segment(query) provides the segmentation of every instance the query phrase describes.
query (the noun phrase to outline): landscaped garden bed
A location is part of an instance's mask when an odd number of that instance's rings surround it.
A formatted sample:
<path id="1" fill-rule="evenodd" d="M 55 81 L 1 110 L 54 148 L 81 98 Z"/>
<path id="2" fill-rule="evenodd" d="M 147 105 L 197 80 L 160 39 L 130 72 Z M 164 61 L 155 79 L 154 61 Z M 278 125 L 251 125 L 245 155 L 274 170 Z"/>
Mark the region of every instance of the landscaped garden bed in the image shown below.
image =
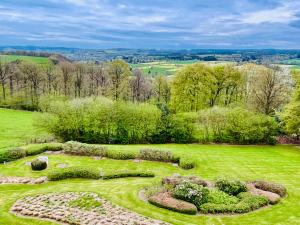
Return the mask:
<path id="1" fill-rule="evenodd" d="M 150 203 L 159 207 L 186 214 L 195 214 L 199 213 L 206 214 L 233 214 L 246 213 L 269 205 L 270 204 L 277 204 L 280 200 L 282 198 L 286 196 L 286 190 L 284 186 L 277 184 L 264 181 L 255 181 L 246 183 L 239 181 L 225 180 L 225 179 L 214 182 L 206 181 L 196 177 L 186 177 L 175 175 L 177 176 L 163 178 L 162 185 L 159 186 L 149 187 L 144 191 L 147 198 Z"/>
<path id="2" fill-rule="evenodd" d="M 12 212 L 20 216 L 41 218 L 42 219 L 49 219 L 63 224 L 80 225 L 92 225 L 96 224 L 115 225 L 117 224 L 122 225 L 163 225 L 168 224 L 157 220 L 151 219 L 115 205 L 93 193 L 75 192 L 69 192 L 65 193 L 58 193 L 44 194 L 26 197 L 17 201 L 11 209 Z"/>

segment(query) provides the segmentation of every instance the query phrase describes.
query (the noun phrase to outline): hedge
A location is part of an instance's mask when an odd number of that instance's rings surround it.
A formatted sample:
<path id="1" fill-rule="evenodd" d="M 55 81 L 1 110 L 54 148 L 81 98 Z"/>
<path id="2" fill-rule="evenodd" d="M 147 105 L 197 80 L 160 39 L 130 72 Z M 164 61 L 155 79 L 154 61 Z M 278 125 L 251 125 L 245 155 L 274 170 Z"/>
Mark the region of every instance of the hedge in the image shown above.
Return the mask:
<path id="1" fill-rule="evenodd" d="M 104 174 L 102 177 L 102 179 L 106 180 L 109 179 L 121 178 L 130 177 L 153 177 L 155 176 L 154 173 L 146 171 L 147 172 L 137 172 L 123 171 L 125 172 L 120 172 Z"/>

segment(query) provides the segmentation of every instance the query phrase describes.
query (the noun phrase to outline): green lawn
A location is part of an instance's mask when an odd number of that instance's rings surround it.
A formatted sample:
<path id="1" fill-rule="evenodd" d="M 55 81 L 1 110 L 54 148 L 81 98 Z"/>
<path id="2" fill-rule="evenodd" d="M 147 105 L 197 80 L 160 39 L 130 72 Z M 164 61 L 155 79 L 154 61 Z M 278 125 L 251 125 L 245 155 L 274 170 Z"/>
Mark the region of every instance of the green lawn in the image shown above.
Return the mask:
<path id="1" fill-rule="evenodd" d="M 33 172 L 24 164 L 35 157 L 26 158 L 4 165 L 0 165 L 0 175 L 23 176 L 37 177 L 47 174 L 47 170 L 55 167 L 60 163 L 66 163 L 70 166 L 89 166 L 107 171 L 124 170 L 151 170 L 156 174 L 156 178 L 129 178 L 110 180 L 82 180 L 78 179 L 47 183 L 40 185 L 0 185 L 0 224 L 6 225 L 11 224 L 17 225 L 38 224 L 56 224 L 46 221 L 41 221 L 34 219 L 19 218 L 10 213 L 9 209 L 15 201 L 23 196 L 32 194 L 63 191 L 89 191 L 97 193 L 114 203 L 145 215 L 179 225 L 204 224 L 246 224 L 287 224 L 300 224 L 300 149 L 293 146 L 242 146 L 185 144 L 187 145 L 170 144 L 168 145 L 151 145 L 161 149 L 168 149 L 182 156 L 186 155 L 196 160 L 198 166 L 191 170 L 184 170 L 165 163 L 155 162 L 145 162 L 137 163 L 130 160 L 122 161 L 108 159 L 102 160 L 96 160 L 91 157 L 68 156 L 58 155 L 49 155 L 50 168 L 41 172 Z M 140 200 L 138 196 L 138 191 L 145 186 L 160 182 L 161 178 L 177 173 L 184 175 L 197 175 L 209 180 L 224 176 L 246 180 L 264 179 L 284 184 L 288 191 L 288 197 L 279 204 L 243 215 L 227 216 L 215 216 L 201 215 L 197 216 L 185 215 L 158 208 Z M 12 124 L 6 129 L 22 130 L 27 117 L 27 126 L 31 123 L 33 115 L 29 113 L 14 111 L 7 111 L 3 114 L 15 114 L 11 117 L 7 116 L 3 119 L 1 115 L 0 129 L 5 124 Z M 123 150 L 138 151 L 143 145 L 112 145 L 108 148 Z M 9 138 L 7 144 L 2 139 L 2 145 L 12 144 L 13 138 Z M 15 139 L 19 142 L 23 139 L 17 135 Z M 23 124 L 11 121 L 23 121 Z M 34 133 L 34 129 L 31 124 L 31 132 Z M 0 136 L 3 137 L 3 131 Z"/>
<path id="2" fill-rule="evenodd" d="M 0 55 L 0 60 L 2 60 L 8 62 L 14 61 L 18 59 L 21 60 L 35 62 L 39 64 L 45 64 L 49 63 L 49 59 L 46 57 L 27 56 L 15 55 Z"/>
<path id="3" fill-rule="evenodd" d="M 34 113 L 23 111 L 19 111 L 7 109 L 0 109 L 0 152 L 7 147 L 20 145 L 34 137 L 39 136 L 45 135 L 45 132 L 36 129 L 33 125 L 34 117 Z"/>

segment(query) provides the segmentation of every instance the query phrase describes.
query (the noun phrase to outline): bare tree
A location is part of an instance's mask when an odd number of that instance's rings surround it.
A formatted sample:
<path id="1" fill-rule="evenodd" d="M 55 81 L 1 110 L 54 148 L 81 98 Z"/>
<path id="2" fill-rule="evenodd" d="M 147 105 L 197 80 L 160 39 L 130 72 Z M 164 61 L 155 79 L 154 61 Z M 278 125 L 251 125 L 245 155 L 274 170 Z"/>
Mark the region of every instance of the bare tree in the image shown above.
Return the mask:
<path id="1" fill-rule="evenodd" d="M 69 93 L 69 84 L 72 78 L 73 69 L 74 69 L 72 64 L 68 62 L 64 62 L 66 61 L 59 63 L 59 66 L 62 72 L 63 82 L 64 95 L 67 96 Z"/>
<path id="2" fill-rule="evenodd" d="M 4 62 L 0 60 L 0 80 L 2 88 L 3 101 L 4 100 L 6 100 L 6 92 L 5 87 L 7 80 L 9 76 L 9 64 Z"/>

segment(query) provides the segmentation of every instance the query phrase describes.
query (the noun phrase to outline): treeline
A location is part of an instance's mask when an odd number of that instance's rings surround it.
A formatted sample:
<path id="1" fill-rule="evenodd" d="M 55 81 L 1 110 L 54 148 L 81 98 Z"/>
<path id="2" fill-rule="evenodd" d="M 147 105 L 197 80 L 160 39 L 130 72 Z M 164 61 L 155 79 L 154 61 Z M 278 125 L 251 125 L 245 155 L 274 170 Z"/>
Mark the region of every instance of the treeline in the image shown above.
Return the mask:
<path id="1" fill-rule="evenodd" d="M 154 78 L 145 75 L 139 70 L 132 70 L 126 62 L 119 60 L 104 63 L 94 64 L 62 61 L 40 65 L 32 62 L 18 61 L 8 63 L 0 62 L 1 101 L 0 106 L 5 107 L 18 108 L 48 112 L 51 123 L 43 123 L 48 130 L 65 140 L 76 140 L 84 142 L 105 143 L 130 143 L 203 142 L 220 142 L 249 144 L 254 143 L 274 143 L 274 137 L 278 134 L 293 134 L 298 138 L 300 134 L 299 124 L 295 124 L 299 117 L 299 73 L 293 72 L 294 81 L 290 71 L 279 67 L 248 64 L 238 66 L 229 64 L 213 66 L 197 63 L 184 67 L 173 77 L 158 76 Z"/>

